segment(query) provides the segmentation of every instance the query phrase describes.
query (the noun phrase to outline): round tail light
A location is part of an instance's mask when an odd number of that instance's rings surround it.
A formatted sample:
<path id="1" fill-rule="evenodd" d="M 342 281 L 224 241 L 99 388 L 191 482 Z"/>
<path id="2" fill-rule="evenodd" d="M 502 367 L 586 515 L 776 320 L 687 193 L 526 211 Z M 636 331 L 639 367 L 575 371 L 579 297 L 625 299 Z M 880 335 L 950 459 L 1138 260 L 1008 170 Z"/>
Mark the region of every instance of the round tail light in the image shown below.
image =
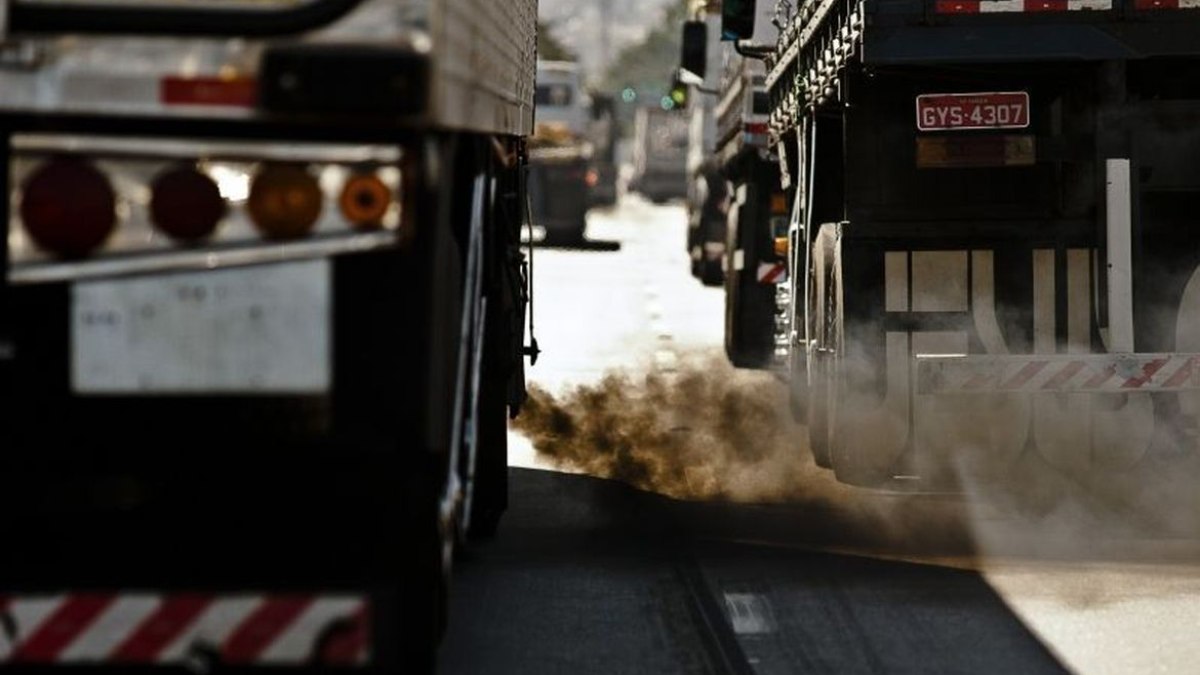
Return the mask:
<path id="1" fill-rule="evenodd" d="M 357 228 L 368 229 L 380 227 L 391 204 L 392 198 L 391 191 L 380 178 L 372 174 L 358 174 L 349 178 L 344 187 L 339 200 L 339 207 L 344 217 Z"/>
<path id="2" fill-rule="evenodd" d="M 153 182 L 150 209 L 151 217 L 156 227 L 174 240 L 186 242 L 198 241 L 211 235 L 225 215 L 227 207 L 214 180 L 190 166 L 171 168 L 158 175 Z"/>
<path id="3" fill-rule="evenodd" d="M 33 172 L 23 183 L 20 214 L 26 231 L 35 244 L 42 249 L 64 258 L 81 258 L 103 245 L 115 227 L 116 221 L 115 195 L 107 178 L 91 164 L 81 158 L 61 157 L 48 161 Z"/>
<path id="4" fill-rule="evenodd" d="M 270 239 L 293 239 L 305 236 L 312 230 L 322 210 L 323 195 L 316 179 L 302 166 L 287 164 L 269 164 L 253 179 L 247 203 L 247 208 L 255 225 L 263 236 Z"/>

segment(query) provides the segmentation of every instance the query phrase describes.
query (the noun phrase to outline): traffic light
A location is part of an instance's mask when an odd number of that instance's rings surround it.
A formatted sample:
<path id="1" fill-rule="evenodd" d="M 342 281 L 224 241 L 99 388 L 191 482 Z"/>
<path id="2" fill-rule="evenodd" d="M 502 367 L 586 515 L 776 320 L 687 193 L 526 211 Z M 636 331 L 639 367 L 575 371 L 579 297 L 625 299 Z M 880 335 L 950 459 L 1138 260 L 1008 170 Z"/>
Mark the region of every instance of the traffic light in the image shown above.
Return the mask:
<path id="1" fill-rule="evenodd" d="M 682 110 L 687 108 L 689 96 L 689 87 L 676 76 L 673 80 L 668 96 L 672 104 L 671 109 Z"/>

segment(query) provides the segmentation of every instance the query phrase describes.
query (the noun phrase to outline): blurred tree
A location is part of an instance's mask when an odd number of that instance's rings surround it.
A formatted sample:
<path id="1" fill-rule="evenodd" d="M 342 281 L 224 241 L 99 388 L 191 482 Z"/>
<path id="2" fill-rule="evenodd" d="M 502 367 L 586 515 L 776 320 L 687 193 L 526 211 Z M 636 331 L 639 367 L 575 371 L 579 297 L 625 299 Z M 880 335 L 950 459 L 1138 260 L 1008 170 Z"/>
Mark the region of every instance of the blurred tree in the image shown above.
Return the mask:
<path id="1" fill-rule="evenodd" d="M 553 24 L 538 20 L 538 42 L 537 46 L 539 59 L 561 61 L 577 61 L 577 56 L 552 34 Z"/>
<path id="2" fill-rule="evenodd" d="M 658 25 L 649 31 L 643 39 L 619 52 L 601 81 L 600 90 L 618 97 L 629 105 L 618 106 L 618 117 L 626 129 L 633 115 L 633 109 L 640 105 L 658 102 L 671 93 L 674 73 L 679 64 L 682 26 L 688 15 L 686 0 L 675 0 L 667 6 Z"/>

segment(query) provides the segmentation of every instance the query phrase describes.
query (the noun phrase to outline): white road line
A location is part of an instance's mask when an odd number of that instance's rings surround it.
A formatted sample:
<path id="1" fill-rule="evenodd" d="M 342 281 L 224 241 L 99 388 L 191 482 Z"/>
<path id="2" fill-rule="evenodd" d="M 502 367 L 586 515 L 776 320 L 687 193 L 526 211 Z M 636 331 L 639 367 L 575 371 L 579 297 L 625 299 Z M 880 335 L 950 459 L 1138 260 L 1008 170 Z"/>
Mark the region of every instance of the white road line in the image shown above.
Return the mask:
<path id="1" fill-rule="evenodd" d="M 727 616 L 734 633 L 738 635 L 756 635 L 767 634 L 775 632 L 776 626 L 770 604 L 766 597 L 758 594 L 750 593 L 724 593 L 725 607 Z"/>
<path id="2" fill-rule="evenodd" d="M 678 355 L 672 350 L 668 350 L 662 349 L 655 352 L 654 358 L 656 367 L 661 371 L 670 372 L 676 371 L 678 367 Z"/>

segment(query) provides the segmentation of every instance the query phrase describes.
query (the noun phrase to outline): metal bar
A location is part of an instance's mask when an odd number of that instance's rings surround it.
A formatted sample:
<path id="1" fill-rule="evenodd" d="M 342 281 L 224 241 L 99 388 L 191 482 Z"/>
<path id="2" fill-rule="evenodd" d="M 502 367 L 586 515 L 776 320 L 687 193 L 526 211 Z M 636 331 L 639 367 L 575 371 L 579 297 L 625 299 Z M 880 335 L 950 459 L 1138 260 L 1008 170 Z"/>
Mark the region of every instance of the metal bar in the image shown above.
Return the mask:
<path id="1" fill-rule="evenodd" d="M 1107 185 L 1106 206 L 1107 261 L 1108 279 L 1108 351 L 1116 353 L 1132 353 L 1134 348 L 1132 267 L 1132 224 L 1131 164 L 1129 159 L 1108 159 L 1106 163 L 1106 181 Z"/>
<path id="2" fill-rule="evenodd" d="M 279 262 L 334 255 L 366 252 L 394 246 L 398 241 L 396 231 L 381 231 L 369 233 L 345 235 L 276 244 L 258 244 L 233 248 L 184 250 L 150 253 L 133 256 L 115 256 L 83 262 L 60 262 L 31 264 L 12 267 L 8 271 L 8 283 L 13 284 L 46 283 L 174 271 L 194 271 Z"/>
<path id="3" fill-rule="evenodd" d="M 985 356 L 917 355 L 914 360 L 917 376 L 916 393 L 924 395 L 1071 393 L 1092 393 L 1171 392 L 1200 390 L 1200 354 L 1182 353 L 1142 354 L 1080 354 Z"/>

